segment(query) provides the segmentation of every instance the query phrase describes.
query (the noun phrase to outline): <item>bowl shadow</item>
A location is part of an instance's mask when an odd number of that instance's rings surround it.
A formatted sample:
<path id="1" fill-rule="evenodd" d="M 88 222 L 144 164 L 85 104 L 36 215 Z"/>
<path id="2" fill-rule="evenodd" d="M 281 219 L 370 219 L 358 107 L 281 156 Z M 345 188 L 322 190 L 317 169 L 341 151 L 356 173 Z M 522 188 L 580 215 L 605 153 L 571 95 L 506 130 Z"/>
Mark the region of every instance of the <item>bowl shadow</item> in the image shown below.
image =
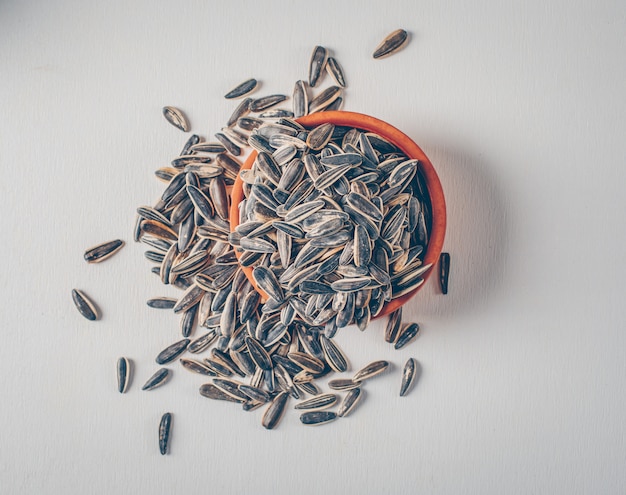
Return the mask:
<path id="1" fill-rule="evenodd" d="M 494 302 L 496 293 L 501 287 L 505 274 L 505 266 L 511 236 L 510 211 L 495 173 L 497 166 L 491 163 L 480 153 L 456 148 L 452 145 L 432 142 L 424 143 L 424 150 L 431 160 L 442 183 L 447 205 L 447 228 L 443 251 L 449 252 L 451 257 L 448 294 L 443 296 L 437 274 L 433 274 L 426 287 L 403 309 L 416 317 L 435 316 L 456 316 L 485 308 Z"/>

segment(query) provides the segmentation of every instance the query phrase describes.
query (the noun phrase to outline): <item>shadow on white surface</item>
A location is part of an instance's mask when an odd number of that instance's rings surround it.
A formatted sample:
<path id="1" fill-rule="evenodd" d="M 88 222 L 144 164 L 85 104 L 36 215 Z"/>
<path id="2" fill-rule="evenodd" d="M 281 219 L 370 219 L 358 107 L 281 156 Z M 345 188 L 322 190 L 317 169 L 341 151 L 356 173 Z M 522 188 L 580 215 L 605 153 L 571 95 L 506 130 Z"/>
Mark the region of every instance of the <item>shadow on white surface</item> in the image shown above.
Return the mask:
<path id="1" fill-rule="evenodd" d="M 431 308 L 440 316 L 457 316 L 489 306 L 497 298 L 506 274 L 506 262 L 511 229 L 509 207 L 497 178 L 497 165 L 491 163 L 479 153 L 459 149 L 453 145 L 436 143 L 425 150 L 432 162 L 441 180 L 447 205 L 447 228 L 443 251 L 449 252 L 451 256 L 448 296 L 442 297 L 431 297 L 424 309 Z M 437 273 L 433 273 L 430 283 L 430 292 L 440 296 L 441 290 Z"/>

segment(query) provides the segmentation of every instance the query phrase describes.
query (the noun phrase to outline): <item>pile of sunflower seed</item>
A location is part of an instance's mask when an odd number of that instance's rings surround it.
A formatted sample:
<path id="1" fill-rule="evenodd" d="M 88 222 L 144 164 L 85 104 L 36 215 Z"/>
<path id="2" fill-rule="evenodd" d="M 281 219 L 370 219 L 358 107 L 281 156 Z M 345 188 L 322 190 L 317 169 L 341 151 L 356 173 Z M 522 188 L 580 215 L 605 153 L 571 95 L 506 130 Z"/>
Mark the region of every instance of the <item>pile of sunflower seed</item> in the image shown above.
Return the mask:
<path id="1" fill-rule="evenodd" d="M 206 142 L 194 133 L 170 166 L 157 169 L 156 176 L 167 184 L 156 205 L 138 207 L 134 240 L 150 246 L 145 255 L 162 283 L 185 291 L 180 298 L 152 298 L 147 305 L 179 313 L 182 338 L 159 353 L 155 361 L 162 367 L 178 359 L 183 368 L 213 379 L 199 388 L 204 397 L 238 403 L 248 412 L 268 403 L 261 424 L 270 430 L 279 423 L 289 398 L 297 399 L 303 425 L 321 424 L 349 414 L 360 400 L 365 381 L 389 369 L 388 361 L 373 361 L 349 378 L 329 380 L 330 390 L 347 391 L 336 413 L 325 410 L 339 402 L 336 393 L 323 393 L 314 381 L 332 372 L 343 373 L 349 369 L 348 359 L 333 339 L 338 329 L 355 324 L 363 331 L 385 304 L 417 288 L 430 265 L 422 265 L 431 223 L 430 201 L 418 162 L 378 135 L 358 129 L 324 124 L 307 130 L 294 119 L 310 113 L 340 109 L 346 80 L 341 67 L 323 46 L 316 46 L 310 60 L 308 81 L 295 82 L 291 109 L 273 107 L 289 98 L 285 95 L 270 95 L 254 99 L 246 97 L 258 87 L 255 79 L 246 80 L 224 96 L 229 99 L 244 97 L 213 142 Z M 400 349 L 416 337 L 420 327 L 415 323 L 402 324 L 402 308 L 390 314 L 384 339 Z M 233 230 L 229 222 L 230 189 L 240 173 L 245 198 L 239 206 L 239 225 Z M 407 42 L 407 33 L 400 29 L 384 39 L 373 58 L 392 54 Z M 85 255 L 87 262 L 98 262 L 117 252 L 124 243 L 115 241 L 91 248 Z M 419 374 L 419 364 L 411 357 L 403 369 L 400 395 L 405 396 Z M 191 129 L 187 119 L 180 109 L 169 106 L 162 109 L 166 120 L 186 133 Z M 141 389 L 151 390 L 164 384 L 172 376 L 170 368 L 158 368 Z M 131 361 L 121 357 L 118 363 L 118 388 L 123 394 L 128 388 Z M 83 316 L 97 318 L 95 306 L 82 292 L 75 291 L 75 301 Z M 166 453 L 172 414 L 164 414 L 159 430 L 160 451 Z M 242 170 L 238 157 L 251 149 L 258 153 L 251 170 Z M 327 72 L 336 83 L 314 96 L 310 94 Z M 242 268 L 251 267 L 255 288 Z"/>

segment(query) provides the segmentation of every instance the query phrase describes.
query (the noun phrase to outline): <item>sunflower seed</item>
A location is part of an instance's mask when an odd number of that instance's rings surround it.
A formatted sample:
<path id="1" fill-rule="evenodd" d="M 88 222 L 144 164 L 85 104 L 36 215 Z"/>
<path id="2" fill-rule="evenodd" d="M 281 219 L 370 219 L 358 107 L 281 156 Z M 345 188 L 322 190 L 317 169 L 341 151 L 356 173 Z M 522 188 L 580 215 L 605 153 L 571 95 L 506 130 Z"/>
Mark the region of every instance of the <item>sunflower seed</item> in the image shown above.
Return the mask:
<path id="1" fill-rule="evenodd" d="M 199 361 L 194 360 L 190 359 L 182 358 L 180 360 L 181 365 L 186 369 L 195 373 L 207 376 L 216 376 L 216 374 L 213 370 L 203 363 Z"/>
<path id="2" fill-rule="evenodd" d="M 82 316 L 89 320 L 93 321 L 98 320 L 100 316 L 98 310 L 96 306 L 82 291 L 76 289 L 72 289 L 72 298 L 76 307 Z"/>
<path id="3" fill-rule="evenodd" d="M 295 409 L 300 410 L 319 410 L 328 408 L 333 406 L 337 401 L 337 395 L 330 393 L 324 394 L 315 396 L 307 400 L 300 402 L 294 406 Z"/>
<path id="4" fill-rule="evenodd" d="M 166 368 L 160 368 L 149 378 L 143 386 L 141 390 L 147 391 L 152 390 L 164 384 L 171 376 L 170 370 Z"/>
<path id="5" fill-rule="evenodd" d="M 293 94 L 293 113 L 296 118 L 302 117 L 308 113 L 308 96 L 307 91 L 306 82 L 300 80 L 295 83 Z"/>
<path id="6" fill-rule="evenodd" d="M 409 358 L 406 363 L 403 369 L 401 386 L 400 391 L 400 396 L 402 397 L 406 396 L 416 381 L 418 377 L 420 370 L 420 366 L 418 362 L 413 358 Z"/>
<path id="7" fill-rule="evenodd" d="M 324 109 L 331 104 L 342 95 L 342 91 L 341 87 L 337 86 L 331 86 L 325 90 L 309 102 L 308 112 L 310 114 Z"/>
<path id="8" fill-rule="evenodd" d="M 403 325 L 399 333 L 397 341 L 395 343 L 394 347 L 396 350 L 404 347 L 410 342 L 415 339 L 420 329 L 418 323 L 412 323 Z"/>
<path id="9" fill-rule="evenodd" d="M 159 430 L 159 449 L 161 454 L 164 455 L 168 452 L 171 427 L 171 422 L 172 416 L 170 412 L 163 414 L 163 415 L 160 421 Z"/>
<path id="10" fill-rule="evenodd" d="M 324 363 L 320 360 L 308 354 L 300 352 L 290 352 L 287 356 L 287 358 L 302 368 L 314 374 L 321 373 L 324 369 Z"/>
<path id="11" fill-rule="evenodd" d="M 159 353 L 159 354 L 155 360 L 157 364 L 161 365 L 166 364 L 173 361 L 181 355 L 186 349 L 190 341 L 190 340 L 186 338 L 172 344 Z"/>
<path id="12" fill-rule="evenodd" d="M 303 413 L 300 417 L 300 421 L 305 425 L 312 425 L 310 426 L 320 425 L 331 422 L 337 418 L 337 413 L 330 411 L 310 411 L 312 412 Z"/>
<path id="13" fill-rule="evenodd" d="M 267 96 L 253 100 L 250 104 L 250 110 L 253 112 L 260 112 L 277 104 L 287 99 L 286 95 L 275 94 Z"/>
<path id="14" fill-rule="evenodd" d="M 121 393 L 125 393 L 127 390 L 130 382 L 131 376 L 131 361 L 124 357 L 118 358 L 117 367 L 117 373 L 118 391 Z"/>
<path id="15" fill-rule="evenodd" d="M 385 341 L 391 343 L 395 343 L 398 337 L 398 335 L 402 322 L 402 306 L 390 314 L 385 331 Z"/>
<path id="16" fill-rule="evenodd" d="M 327 61 L 326 70 L 336 82 L 342 88 L 346 86 L 343 70 L 335 58 L 329 57 Z"/>
<path id="17" fill-rule="evenodd" d="M 240 384 L 239 386 L 239 390 L 252 399 L 264 403 L 271 401 L 271 396 L 261 388 Z"/>
<path id="18" fill-rule="evenodd" d="M 118 239 L 104 243 L 89 249 L 84 253 L 84 259 L 89 263 L 97 263 L 103 261 L 108 258 L 112 256 L 120 250 L 124 246 L 124 242 Z"/>
<path id="19" fill-rule="evenodd" d="M 389 362 L 382 360 L 376 361 L 369 364 L 364 367 L 354 374 L 353 381 L 364 381 L 382 373 L 387 370 L 389 366 Z"/>
<path id="20" fill-rule="evenodd" d="M 177 108 L 170 106 L 165 106 L 162 110 L 164 116 L 168 122 L 182 131 L 187 132 L 191 129 L 185 116 L 182 111 Z"/>
<path id="21" fill-rule="evenodd" d="M 199 390 L 200 394 L 204 397 L 216 400 L 221 400 L 229 402 L 242 403 L 246 401 L 237 398 L 227 393 L 213 384 L 207 383 L 201 386 Z"/>
<path id="22" fill-rule="evenodd" d="M 345 372 L 348 368 L 347 360 L 344 354 L 338 346 L 330 339 L 324 335 L 320 335 L 320 341 L 326 361 L 331 368 L 338 373 Z"/>
<path id="23" fill-rule="evenodd" d="M 328 170 L 319 175 L 314 181 L 314 187 L 319 190 L 325 189 L 335 183 L 353 167 L 352 165 L 348 163 Z"/>
<path id="24" fill-rule="evenodd" d="M 253 100 L 250 98 L 246 98 L 239 103 L 239 104 L 235 109 L 227 121 L 227 126 L 229 127 L 233 125 L 241 118 L 246 116 L 250 111 L 250 107 Z"/>
<path id="25" fill-rule="evenodd" d="M 310 61 L 309 68 L 309 84 L 311 87 L 315 87 L 319 79 L 322 72 L 325 68 L 326 63 L 328 54 L 326 49 L 321 46 L 316 46 L 313 51 Z"/>
<path id="26" fill-rule="evenodd" d="M 281 392 L 275 397 L 267 408 L 262 419 L 262 426 L 270 430 L 275 428 L 282 418 L 289 395 L 287 392 Z"/>
<path id="27" fill-rule="evenodd" d="M 317 150 L 321 150 L 329 141 L 335 128 L 333 124 L 329 123 L 325 123 L 316 127 L 309 133 L 307 138 L 306 143 L 311 149 Z"/>
<path id="28" fill-rule="evenodd" d="M 439 259 L 439 274 L 441 290 L 444 295 L 448 293 L 448 282 L 450 266 L 450 254 L 446 252 L 442 252 Z"/>
<path id="29" fill-rule="evenodd" d="M 246 250 L 249 251 L 261 253 L 274 253 L 277 249 L 275 245 L 272 242 L 257 238 L 250 239 L 246 237 L 242 237 L 240 243 L 241 247 Z"/>
<path id="30" fill-rule="evenodd" d="M 257 80 L 253 78 L 245 81 L 236 86 L 235 88 L 228 92 L 225 96 L 226 99 L 233 99 L 241 97 L 250 93 L 256 88 L 257 84 Z"/>
<path id="31" fill-rule="evenodd" d="M 340 417 L 345 417 L 349 415 L 356 407 L 361 400 L 364 394 L 361 388 L 356 387 L 352 389 L 347 393 L 339 407 L 337 414 Z"/>
<path id="32" fill-rule="evenodd" d="M 190 353 L 196 354 L 201 352 L 207 349 L 217 338 L 217 334 L 214 329 L 197 338 L 190 343 L 187 349 Z"/>
<path id="33" fill-rule="evenodd" d="M 284 293 L 274 273 L 265 267 L 259 266 L 254 269 L 252 274 L 255 281 L 260 288 L 267 294 L 278 302 L 282 302 L 284 299 Z"/>
<path id="34" fill-rule="evenodd" d="M 245 342 L 250 354 L 250 356 L 254 362 L 260 369 L 265 370 L 271 370 L 272 366 L 272 361 L 270 356 L 265 349 L 257 340 L 250 337 L 246 337 Z"/>
<path id="35" fill-rule="evenodd" d="M 373 58 L 376 59 L 390 55 L 400 50 L 408 41 L 408 33 L 402 29 L 398 29 L 389 34 L 378 46 L 373 53 Z"/>

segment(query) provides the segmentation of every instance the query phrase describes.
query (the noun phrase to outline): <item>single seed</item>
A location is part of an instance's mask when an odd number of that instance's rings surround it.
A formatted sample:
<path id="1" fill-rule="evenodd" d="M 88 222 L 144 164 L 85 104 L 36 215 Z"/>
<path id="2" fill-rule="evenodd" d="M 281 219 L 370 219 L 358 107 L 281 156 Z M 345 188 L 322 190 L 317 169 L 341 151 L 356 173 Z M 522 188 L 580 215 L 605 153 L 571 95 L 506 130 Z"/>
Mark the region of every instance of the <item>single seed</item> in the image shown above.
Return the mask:
<path id="1" fill-rule="evenodd" d="M 121 393 L 125 393 L 127 390 L 130 382 L 131 376 L 131 361 L 124 357 L 118 358 L 117 367 L 117 373 L 118 391 Z"/>
<path id="2" fill-rule="evenodd" d="M 313 426 L 325 424 L 331 422 L 337 418 L 337 413 L 330 411 L 313 411 L 304 413 L 300 416 L 300 420 L 304 425 L 308 425 Z"/>
<path id="3" fill-rule="evenodd" d="M 185 116 L 182 111 L 177 108 L 170 106 L 165 106 L 162 110 L 164 116 L 168 122 L 182 131 L 187 132 L 191 129 Z"/>
<path id="4" fill-rule="evenodd" d="M 226 94 L 225 97 L 227 99 L 232 99 L 241 97 L 250 93 L 256 88 L 257 84 L 257 80 L 253 78 L 245 81 L 238 85 L 233 89 Z"/>
<path id="5" fill-rule="evenodd" d="M 76 307 L 82 316 L 89 320 L 94 321 L 99 319 L 99 312 L 96 306 L 82 291 L 73 288 L 72 293 L 72 298 Z"/>
<path id="6" fill-rule="evenodd" d="M 174 360 L 182 354 L 186 349 L 190 341 L 190 340 L 185 338 L 169 346 L 159 353 L 156 359 L 157 364 L 162 365 L 170 362 Z"/>
<path id="7" fill-rule="evenodd" d="M 340 417 L 345 417 L 349 415 L 356 407 L 362 398 L 364 394 L 361 388 L 354 388 L 347 393 L 339 407 L 337 414 Z"/>
<path id="8" fill-rule="evenodd" d="M 316 46 L 313 51 L 311 57 L 309 67 L 309 84 L 311 87 L 315 87 L 319 79 L 322 72 L 325 68 L 326 63 L 328 54 L 326 49 L 321 46 Z"/>
<path id="9" fill-rule="evenodd" d="M 335 58 L 329 57 L 327 61 L 326 69 L 331 76 L 336 82 L 342 88 L 346 86 L 343 70 Z"/>
<path id="10" fill-rule="evenodd" d="M 448 293 L 448 282 L 450 266 L 450 254 L 446 252 L 442 252 L 439 259 L 439 268 L 440 282 L 441 290 L 444 295 Z"/>
<path id="11" fill-rule="evenodd" d="M 287 392 L 281 392 L 275 397 L 266 410 L 262 419 L 262 426 L 270 430 L 275 428 L 282 418 L 289 395 Z"/>
<path id="12" fill-rule="evenodd" d="M 387 370 L 389 366 L 389 362 L 382 360 L 370 363 L 354 374 L 353 381 L 364 381 L 382 373 Z"/>
<path id="13" fill-rule="evenodd" d="M 408 34 L 404 29 L 399 29 L 389 34 L 377 47 L 373 54 L 373 58 L 376 59 L 390 55 L 400 50 L 408 41 Z"/>
<path id="14" fill-rule="evenodd" d="M 160 422 L 159 429 L 159 449 L 161 454 L 164 455 L 168 452 L 170 434 L 171 426 L 171 421 L 172 415 L 168 412 L 163 415 Z"/>
<path id="15" fill-rule="evenodd" d="M 171 377 L 171 373 L 169 369 L 165 368 L 160 368 L 149 378 L 143 386 L 141 390 L 147 391 L 152 390 L 164 384 Z"/>
<path id="16" fill-rule="evenodd" d="M 406 396 L 414 384 L 418 376 L 420 369 L 419 363 L 413 358 L 409 358 L 406 363 L 403 369 L 401 386 L 400 391 L 400 396 L 402 397 Z"/>
<path id="17" fill-rule="evenodd" d="M 116 253 L 124 246 L 124 242 L 118 239 L 104 243 L 89 249 L 84 253 L 84 259 L 89 263 L 97 263 L 105 260 L 112 256 Z"/>

